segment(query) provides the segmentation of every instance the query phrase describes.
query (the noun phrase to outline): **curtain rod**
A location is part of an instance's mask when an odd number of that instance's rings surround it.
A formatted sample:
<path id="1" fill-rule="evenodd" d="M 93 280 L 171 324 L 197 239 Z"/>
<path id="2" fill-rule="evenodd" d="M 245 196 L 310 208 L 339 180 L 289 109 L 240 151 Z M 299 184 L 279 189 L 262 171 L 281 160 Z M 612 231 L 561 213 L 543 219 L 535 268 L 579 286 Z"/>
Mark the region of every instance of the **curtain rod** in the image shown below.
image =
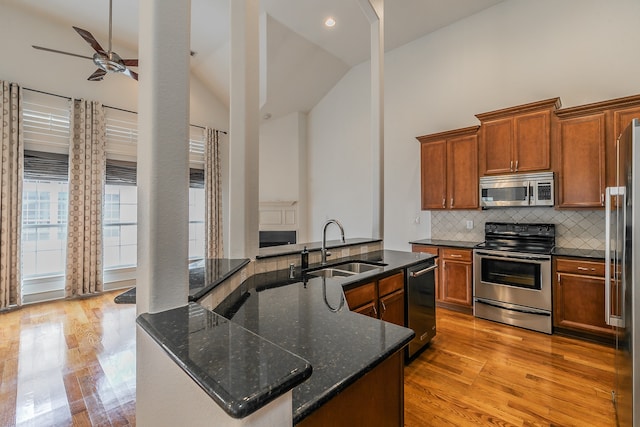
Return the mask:
<path id="1" fill-rule="evenodd" d="M 69 100 L 72 100 L 73 98 L 66 96 L 39 90 L 23 87 L 22 89 L 34 92 L 43 94 L 57 97 Z M 104 107 L 120 111 L 134 114 L 138 114 L 137 112 L 121 108 L 109 106 L 103 104 Z M 191 126 L 201 129 L 206 129 L 206 127 L 199 125 L 189 124 Z M 217 131 L 226 135 L 229 132 L 220 130 L 214 128 L 213 130 Z"/>

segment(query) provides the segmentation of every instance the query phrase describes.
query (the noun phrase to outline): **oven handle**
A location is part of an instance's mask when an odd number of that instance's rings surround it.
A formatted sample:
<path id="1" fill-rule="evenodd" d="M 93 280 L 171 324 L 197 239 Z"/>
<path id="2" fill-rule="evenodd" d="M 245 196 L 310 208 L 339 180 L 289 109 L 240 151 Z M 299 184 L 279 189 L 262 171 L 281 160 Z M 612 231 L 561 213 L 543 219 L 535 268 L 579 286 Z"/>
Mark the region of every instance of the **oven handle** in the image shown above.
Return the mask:
<path id="1" fill-rule="evenodd" d="M 551 313 L 549 312 L 533 310 L 526 310 L 518 308 L 511 307 L 507 307 L 502 305 L 491 303 L 484 300 L 477 298 L 475 302 L 501 309 L 506 310 L 518 312 L 526 314 L 531 314 L 545 316 L 551 316 Z"/>
<path id="2" fill-rule="evenodd" d="M 476 251 L 475 253 L 485 258 L 500 259 L 511 259 L 522 260 L 545 261 L 550 261 L 550 257 L 545 257 L 525 256 L 521 256 L 509 254 L 510 255 L 491 254 L 484 252 Z"/>

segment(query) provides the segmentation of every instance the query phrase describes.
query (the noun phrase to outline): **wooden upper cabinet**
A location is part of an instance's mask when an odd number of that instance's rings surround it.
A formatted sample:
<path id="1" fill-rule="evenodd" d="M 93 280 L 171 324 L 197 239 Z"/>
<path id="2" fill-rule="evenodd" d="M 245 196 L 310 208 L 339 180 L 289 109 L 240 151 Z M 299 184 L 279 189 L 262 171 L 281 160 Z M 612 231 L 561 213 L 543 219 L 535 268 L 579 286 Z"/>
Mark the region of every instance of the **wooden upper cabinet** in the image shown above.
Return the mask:
<path id="1" fill-rule="evenodd" d="M 480 158 L 480 169 L 482 175 L 495 174 L 504 174 L 511 173 L 513 167 L 512 156 L 513 132 L 513 120 L 510 118 L 490 121 L 482 124 L 480 144 L 481 149 Z"/>
<path id="2" fill-rule="evenodd" d="M 606 143 L 606 178 L 607 186 L 617 186 L 618 182 L 623 186 L 627 178 L 621 175 L 617 181 L 616 176 L 616 142 L 622 133 L 631 123 L 634 118 L 640 119 L 640 96 L 633 97 L 623 98 L 624 103 L 620 102 L 617 107 L 610 112 L 610 116 L 612 124 L 608 128 L 608 135 Z"/>
<path id="3" fill-rule="evenodd" d="M 551 113 L 561 106 L 559 98 L 551 99 L 476 115 L 481 122 L 480 133 L 480 146 L 479 161 L 480 175 L 487 175 L 504 174 L 551 170 L 550 148 L 551 144 L 553 117 Z"/>
<path id="4" fill-rule="evenodd" d="M 479 187 L 477 158 L 478 154 L 478 143 L 477 134 L 478 126 L 435 134 L 422 136 L 417 138 L 421 143 L 421 184 L 422 210 L 447 209 L 474 209 L 478 208 Z"/>
<path id="5" fill-rule="evenodd" d="M 621 98 L 564 109 L 555 111 L 558 118 L 558 147 L 554 154 L 557 173 L 558 208 L 599 208 L 603 206 L 605 187 L 616 185 L 616 141 L 620 134 L 631 122 L 633 118 L 640 118 L 640 94 L 629 97 Z"/>
<path id="6" fill-rule="evenodd" d="M 421 202 L 422 210 L 442 209 L 446 208 L 446 169 L 446 140 L 441 140 L 421 144 Z"/>
<path id="7" fill-rule="evenodd" d="M 598 113 L 587 116 L 562 119 L 559 124 L 560 136 L 558 155 L 559 159 L 558 194 L 558 207 L 565 208 L 591 208 L 603 206 L 605 185 L 605 113 Z"/>

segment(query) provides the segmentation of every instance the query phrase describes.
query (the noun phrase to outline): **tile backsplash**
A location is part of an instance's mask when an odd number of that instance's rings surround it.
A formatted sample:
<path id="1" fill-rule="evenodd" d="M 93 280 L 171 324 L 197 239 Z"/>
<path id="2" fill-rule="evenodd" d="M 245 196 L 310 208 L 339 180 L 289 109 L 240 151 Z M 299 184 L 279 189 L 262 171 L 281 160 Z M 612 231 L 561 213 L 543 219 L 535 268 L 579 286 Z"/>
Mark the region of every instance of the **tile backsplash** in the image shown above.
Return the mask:
<path id="1" fill-rule="evenodd" d="M 556 246 L 570 248 L 574 248 L 604 250 L 605 238 L 605 210 L 558 210 L 551 208 L 536 207 L 538 208 L 511 208 L 463 211 L 463 210 L 431 211 L 431 238 L 436 239 L 480 242 L 484 240 L 484 226 L 486 222 L 552 223 L 556 225 Z M 470 231 L 466 227 L 467 221 L 473 221 L 473 227 Z"/>

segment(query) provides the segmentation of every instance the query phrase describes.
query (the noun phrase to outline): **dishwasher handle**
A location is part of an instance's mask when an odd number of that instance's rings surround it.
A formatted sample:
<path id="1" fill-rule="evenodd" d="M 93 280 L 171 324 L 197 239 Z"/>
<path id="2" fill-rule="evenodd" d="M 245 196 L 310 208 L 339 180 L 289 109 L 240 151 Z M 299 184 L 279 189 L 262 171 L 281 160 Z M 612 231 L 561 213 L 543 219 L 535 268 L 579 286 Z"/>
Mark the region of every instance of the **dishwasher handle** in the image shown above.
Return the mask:
<path id="1" fill-rule="evenodd" d="M 434 270 L 438 267 L 437 263 L 434 265 L 424 269 L 420 270 L 416 272 L 412 272 L 410 273 L 410 277 L 415 278 L 425 274 Z"/>

